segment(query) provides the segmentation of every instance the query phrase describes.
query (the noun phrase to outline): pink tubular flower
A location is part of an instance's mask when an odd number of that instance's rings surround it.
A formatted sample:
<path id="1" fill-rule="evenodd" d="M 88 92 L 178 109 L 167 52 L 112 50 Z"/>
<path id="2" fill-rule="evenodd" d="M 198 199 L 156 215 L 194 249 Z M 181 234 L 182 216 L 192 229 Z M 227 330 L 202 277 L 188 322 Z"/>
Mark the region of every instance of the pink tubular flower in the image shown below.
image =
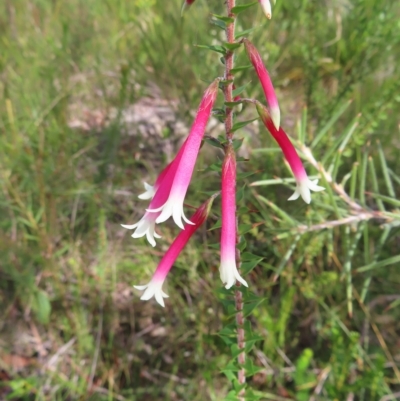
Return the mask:
<path id="1" fill-rule="evenodd" d="M 147 199 L 152 197 L 149 207 L 151 209 L 156 209 L 161 207 L 168 200 L 175 174 L 186 145 L 186 140 L 172 162 L 168 164 L 160 174 L 157 179 L 154 187 L 153 187 L 145 183 L 146 192 L 138 197 L 142 199 Z M 160 216 L 161 212 L 151 212 L 147 211 L 139 222 L 131 225 L 123 225 L 121 226 L 127 229 L 136 229 L 132 236 L 134 238 L 139 238 L 146 235 L 148 241 L 153 247 L 156 245 L 155 238 L 162 238 L 155 231 L 156 219 Z"/>
<path id="2" fill-rule="evenodd" d="M 184 200 L 193 172 L 197 157 L 204 134 L 207 122 L 209 118 L 218 93 L 218 85 L 219 79 L 216 79 L 207 89 L 204 94 L 199 107 L 188 137 L 185 142 L 184 149 L 175 170 L 171 167 L 167 175 L 172 181 L 169 194 L 165 202 L 157 207 L 151 204 L 147 211 L 150 212 L 161 212 L 156 221 L 157 224 L 165 221 L 172 216 L 174 221 L 180 228 L 184 228 L 182 219 L 189 224 L 192 223 L 184 216 L 183 206 Z M 158 192 L 162 190 L 163 185 L 160 186 L 155 195 L 156 198 Z M 162 183 L 166 182 L 166 176 Z"/>
<path id="3" fill-rule="evenodd" d="M 249 58 L 258 76 L 260 82 L 262 86 L 265 96 L 269 106 L 271 117 L 276 129 L 279 130 L 280 124 L 280 111 L 274 88 L 268 72 L 262 61 L 261 57 L 259 53 L 253 44 L 247 39 L 243 39 L 244 44 Z"/>
<path id="4" fill-rule="evenodd" d="M 226 288 L 228 289 L 234 285 L 237 280 L 247 287 L 247 283 L 240 275 L 237 269 L 236 262 L 236 194 L 235 190 L 236 184 L 236 161 L 234 152 L 231 148 L 227 153 L 224 160 L 222 170 L 222 189 L 221 193 L 222 201 L 222 212 L 221 245 L 220 277 Z"/>
<path id="5" fill-rule="evenodd" d="M 324 188 L 317 185 L 318 180 L 311 181 L 308 177 L 303 165 L 295 149 L 284 130 L 281 128 L 277 130 L 266 107 L 256 101 L 256 108 L 264 124 L 281 148 L 287 161 L 289 164 L 296 180 L 296 189 L 293 195 L 287 200 L 296 200 L 301 196 L 308 205 L 311 201 L 311 195 L 310 190 L 318 192 L 324 190 Z"/>
<path id="6" fill-rule="evenodd" d="M 262 8 L 264 13 L 268 19 L 271 19 L 272 16 L 271 5 L 269 0 L 259 0 L 259 2 Z"/>
<path id="7" fill-rule="evenodd" d="M 210 198 L 197 209 L 191 218 L 193 225 L 186 225 L 184 230 L 181 231 L 171 245 L 160 262 L 151 280 L 148 284 L 141 286 L 133 286 L 139 290 L 145 290 L 141 297 L 142 300 L 149 300 L 154 296 L 157 302 L 164 307 L 164 298 L 169 296 L 162 291 L 162 286 L 169 272 L 180 253 L 195 231 L 203 224 L 207 217 L 211 208 L 213 201 L 217 195 L 215 195 Z"/>

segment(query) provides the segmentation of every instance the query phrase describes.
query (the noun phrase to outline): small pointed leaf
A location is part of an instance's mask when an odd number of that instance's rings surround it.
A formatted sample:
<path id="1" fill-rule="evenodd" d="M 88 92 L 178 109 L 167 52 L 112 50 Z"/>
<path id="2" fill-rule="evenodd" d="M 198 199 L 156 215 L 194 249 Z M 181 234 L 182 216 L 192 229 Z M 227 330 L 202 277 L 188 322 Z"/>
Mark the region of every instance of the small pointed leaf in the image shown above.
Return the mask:
<path id="1" fill-rule="evenodd" d="M 256 1 L 254 2 L 253 2 L 241 5 L 238 5 L 232 8 L 232 12 L 237 15 L 238 14 L 253 6 L 259 2 Z"/>

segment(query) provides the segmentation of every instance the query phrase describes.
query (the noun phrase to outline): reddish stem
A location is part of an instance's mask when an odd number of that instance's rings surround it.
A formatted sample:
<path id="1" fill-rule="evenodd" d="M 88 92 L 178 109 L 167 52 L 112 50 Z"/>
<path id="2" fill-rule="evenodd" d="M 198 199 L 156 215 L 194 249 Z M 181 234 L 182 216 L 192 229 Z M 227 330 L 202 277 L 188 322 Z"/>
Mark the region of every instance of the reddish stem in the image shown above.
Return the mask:
<path id="1" fill-rule="evenodd" d="M 237 342 L 239 349 L 243 350 L 238 356 L 238 361 L 240 368 L 238 372 L 238 380 L 239 384 L 245 384 L 246 380 L 244 365 L 246 356 L 244 351 L 245 347 L 244 317 L 243 312 L 243 296 L 239 288 L 241 284 L 237 282 L 237 287 L 235 291 L 236 322 L 237 326 Z M 233 102 L 233 74 L 230 72 L 234 65 L 234 56 L 232 51 L 228 51 L 225 57 L 225 80 L 232 81 L 225 86 L 224 97 L 225 95 L 225 102 Z M 233 134 L 232 130 L 233 122 L 233 111 L 231 107 L 226 107 L 225 123 L 226 137 L 229 142 L 226 152 L 232 147 L 232 142 Z M 227 43 L 235 43 L 235 20 L 232 22 L 227 24 L 226 31 L 226 35 Z M 227 12 L 228 17 L 235 18 L 235 16 L 232 12 L 233 7 L 235 7 L 235 0 L 226 0 Z M 236 248 L 236 263 L 239 271 L 240 266 L 240 251 Z M 242 389 L 238 395 L 239 401 L 245 401 L 245 389 Z M 236 230 L 236 243 L 240 243 L 240 238 L 238 228 L 238 219 L 237 217 Z"/>

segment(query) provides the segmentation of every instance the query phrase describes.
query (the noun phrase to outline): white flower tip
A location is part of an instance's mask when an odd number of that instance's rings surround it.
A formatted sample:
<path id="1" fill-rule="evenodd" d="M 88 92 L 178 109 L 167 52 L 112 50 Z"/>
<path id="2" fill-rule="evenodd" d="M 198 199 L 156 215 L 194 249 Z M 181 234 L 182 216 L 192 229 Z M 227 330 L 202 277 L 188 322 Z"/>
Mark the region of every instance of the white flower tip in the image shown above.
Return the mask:
<path id="1" fill-rule="evenodd" d="M 165 307 L 165 305 L 164 300 L 162 295 L 158 293 L 155 294 L 155 298 L 157 302 L 157 303 L 163 307 Z"/>
<path id="2" fill-rule="evenodd" d="M 311 191 L 319 192 L 326 189 L 322 187 L 317 185 L 318 181 L 319 180 L 314 180 L 312 181 L 307 178 L 297 182 L 296 189 L 293 195 L 288 199 L 289 201 L 298 199 L 301 196 L 305 203 L 310 204 L 311 202 Z"/>
<path id="3" fill-rule="evenodd" d="M 287 199 L 290 201 L 296 200 L 300 197 L 300 193 L 296 191 Z"/>
<path id="4" fill-rule="evenodd" d="M 156 246 L 156 242 L 154 238 L 155 237 L 153 237 L 148 233 L 147 232 L 146 237 L 147 239 L 150 244 L 153 248 Z M 133 235 L 132 236 L 133 238 Z"/>
<path id="5" fill-rule="evenodd" d="M 242 282 L 240 283 L 246 287 L 248 287 L 248 285 L 246 281 L 242 278 L 240 276 L 240 280 L 238 281 Z"/>
<path id="6" fill-rule="evenodd" d="M 133 287 L 136 289 L 141 290 L 145 290 L 148 286 L 149 285 L 134 285 Z"/>
<path id="7" fill-rule="evenodd" d="M 181 219 L 179 218 L 175 218 L 175 217 L 173 218 L 175 223 L 180 229 L 184 230 L 184 226 Z"/>
<path id="8" fill-rule="evenodd" d="M 162 291 L 162 287 L 163 281 L 149 281 L 151 282 L 146 285 L 139 286 L 135 286 L 133 287 L 139 290 L 144 290 L 144 292 L 141 297 L 140 299 L 145 301 L 149 300 L 153 297 L 155 298 L 156 302 L 162 306 L 163 307 L 165 307 L 164 299 L 162 298 L 168 298 L 168 295 L 166 294 Z"/>
<path id="9" fill-rule="evenodd" d="M 138 225 L 138 223 L 135 224 L 131 225 L 129 225 L 121 224 L 122 227 L 128 229 L 133 229 L 137 227 Z"/>
<path id="10" fill-rule="evenodd" d="M 232 286 L 236 284 L 236 281 L 238 281 L 243 285 L 246 287 L 248 287 L 248 285 L 246 281 L 238 274 L 237 275 L 233 280 L 232 280 L 226 283 L 225 287 L 226 289 L 230 289 Z"/>
<path id="11" fill-rule="evenodd" d="M 220 269 L 220 277 L 226 289 L 228 289 L 232 287 L 232 286 L 236 284 L 236 281 L 238 281 L 245 286 L 248 287 L 248 285 L 246 281 L 241 277 L 237 269 L 236 264 L 234 261 L 232 262 L 221 262 Z"/>
<path id="12" fill-rule="evenodd" d="M 154 197 L 155 192 L 155 188 L 154 187 L 150 185 L 145 182 L 144 181 L 144 186 L 146 191 L 144 193 L 139 195 L 138 198 L 144 200 L 150 199 Z"/>
<path id="13" fill-rule="evenodd" d="M 183 210 L 183 205 L 178 205 L 178 204 L 173 207 L 172 214 L 173 219 L 176 225 L 183 230 L 184 230 L 184 225 L 182 221 L 182 219 L 187 223 L 192 225 L 196 225 L 193 223 L 188 219 L 186 217 Z"/>
<path id="14" fill-rule="evenodd" d="M 161 238 L 155 231 L 155 225 L 154 216 L 146 214 L 139 222 L 134 225 L 121 225 L 125 228 L 131 229 L 136 228 L 132 235 L 131 234 L 132 238 L 140 238 L 145 236 L 150 244 L 154 247 L 156 243 L 154 238 Z"/>
<path id="15" fill-rule="evenodd" d="M 316 192 L 319 192 L 325 190 L 325 188 L 317 185 L 318 183 L 318 179 L 316 179 L 309 182 L 309 187 L 312 191 Z"/>
<path id="16" fill-rule="evenodd" d="M 193 225 L 197 225 L 188 219 L 186 217 L 183 213 L 182 211 L 182 217 L 184 221 L 188 224 Z"/>

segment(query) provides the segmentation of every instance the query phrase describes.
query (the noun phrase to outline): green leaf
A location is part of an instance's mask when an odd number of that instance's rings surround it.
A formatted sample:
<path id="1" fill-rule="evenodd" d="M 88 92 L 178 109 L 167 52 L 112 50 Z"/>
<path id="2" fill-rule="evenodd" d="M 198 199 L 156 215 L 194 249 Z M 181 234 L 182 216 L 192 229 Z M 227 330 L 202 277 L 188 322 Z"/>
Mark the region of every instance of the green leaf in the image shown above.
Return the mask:
<path id="1" fill-rule="evenodd" d="M 377 268 L 388 266 L 396 263 L 400 262 L 400 255 L 398 255 L 387 259 L 369 264 L 356 269 L 357 272 L 363 272 Z"/>
<path id="2" fill-rule="evenodd" d="M 232 23 L 236 20 L 234 18 L 220 15 L 216 14 L 211 14 L 211 16 L 212 16 L 218 20 L 225 22 L 227 24 Z"/>
<path id="3" fill-rule="evenodd" d="M 238 343 L 235 343 L 231 345 L 231 354 L 232 358 L 236 359 L 238 355 L 242 353 L 245 350 L 240 349 L 237 344 Z"/>
<path id="4" fill-rule="evenodd" d="M 231 73 L 232 73 L 235 74 L 233 73 L 244 71 L 250 68 L 252 68 L 252 67 L 251 63 L 250 65 L 241 66 L 237 66 L 231 69 Z"/>
<path id="5" fill-rule="evenodd" d="M 287 264 L 292 256 L 293 253 L 301 237 L 301 235 L 297 235 L 292 242 L 288 250 L 284 256 L 283 257 L 276 270 L 273 281 L 276 281 Z"/>
<path id="6" fill-rule="evenodd" d="M 380 141 L 377 142 L 378 148 L 379 156 L 381 163 L 382 170 L 386 186 L 389 194 L 392 198 L 396 197 L 392 181 L 389 174 L 389 170 L 386 162 L 386 158 L 380 142 Z"/>
<path id="7" fill-rule="evenodd" d="M 253 175 L 257 173 L 254 171 L 251 172 L 247 172 L 239 173 L 237 175 L 237 180 L 241 180 L 248 177 Z M 240 212 L 239 213 L 240 215 Z"/>
<path id="8" fill-rule="evenodd" d="M 237 139 L 233 140 L 233 147 L 236 152 L 241 146 L 243 142 L 243 138 L 241 139 Z"/>
<path id="9" fill-rule="evenodd" d="M 231 390 L 224 399 L 223 401 L 236 401 L 238 400 L 238 396 L 236 391 L 232 390 Z M 231 382 L 235 380 L 236 378 L 236 376 L 234 374 L 232 379 L 229 379 L 231 378 L 227 376 L 227 377 Z"/>
<path id="10" fill-rule="evenodd" d="M 352 100 L 349 100 L 340 106 L 339 109 L 335 111 L 330 119 L 320 131 L 317 135 L 312 142 L 311 147 L 312 148 L 314 148 L 319 142 L 328 132 L 344 112 L 345 112 L 352 102 Z"/>
<path id="11" fill-rule="evenodd" d="M 245 275 L 251 272 L 264 258 L 259 258 L 261 259 L 257 259 L 247 262 L 243 262 L 240 267 L 242 273 Z"/>
<path id="12" fill-rule="evenodd" d="M 34 308 L 38 319 L 41 323 L 46 324 L 49 322 L 49 319 L 51 311 L 51 306 L 47 293 L 41 290 L 40 290 L 36 292 L 35 297 L 35 306 Z"/>
<path id="13" fill-rule="evenodd" d="M 281 301 L 280 311 L 279 316 L 277 323 L 278 339 L 278 343 L 281 348 L 285 343 L 285 335 L 288 331 L 288 321 L 291 315 L 294 299 L 296 292 L 296 288 L 293 286 L 288 288 L 288 290 L 282 294 Z"/>
<path id="14" fill-rule="evenodd" d="M 224 102 L 225 106 L 230 107 L 230 108 L 235 107 L 235 106 L 243 103 L 243 101 L 239 100 L 240 101 L 228 102 Z"/>
<path id="15" fill-rule="evenodd" d="M 227 51 L 223 46 L 217 45 L 198 45 L 197 43 L 196 47 L 206 49 L 220 53 L 224 55 L 226 55 Z"/>
<path id="16" fill-rule="evenodd" d="M 227 29 L 226 28 L 226 24 L 225 22 L 218 19 L 212 19 L 211 17 L 210 22 L 211 24 L 216 26 L 223 30 Z"/>
<path id="17" fill-rule="evenodd" d="M 240 224 L 238 228 L 239 228 L 239 234 L 242 235 L 250 231 L 253 227 L 253 225 L 251 224 Z"/>
<path id="18" fill-rule="evenodd" d="M 307 348 L 302 353 L 297 361 L 296 366 L 296 370 L 294 375 L 294 379 L 296 384 L 297 391 L 296 396 L 297 401 L 307 401 L 309 398 L 310 389 L 307 385 L 313 381 L 313 376 L 309 375 L 307 371 L 312 360 L 313 355 L 313 351 Z"/>
<path id="19" fill-rule="evenodd" d="M 360 172 L 359 171 L 360 176 L 359 195 L 360 202 L 363 206 L 364 205 L 366 204 L 365 195 L 365 190 L 367 177 L 368 157 L 368 149 L 362 153 L 362 162 Z"/>
<path id="20" fill-rule="evenodd" d="M 256 260 L 260 258 L 260 256 L 253 254 L 249 252 L 244 252 L 241 256 L 242 261 L 249 261 Z"/>
<path id="21" fill-rule="evenodd" d="M 245 237 L 242 237 L 240 242 L 237 246 L 237 247 L 241 252 L 245 251 L 243 250 L 246 249 L 247 244 L 245 239 L 243 238 Z"/>
<path id="22" fill-rule="evenodd" d="M 247 317 L 252 314 L 253 310 L 259 306 L 264 300 L 264 298 L 262 298 L 257 301 L 253 302 L 247 303 L 243 306 L 243 313 L 245 317 Z"/>
<path id="23" fill-rule="evenodd" d="M 376 193 L 380 193 L 379 187 L 378 180 L 374 163 L 373 158 L 370 156 L 368 159 L 369 168 L 370 172 L 370 176 L 372 179 L 372 183 L 373 191 Z M 381 211 L 385 211 L 385 207 L 382 201 L 383 200 L 378 197 L 376 202 L 377 202 L 378 209 Z"/>
<path id="24" fill-rule="evenodd" d="M 358 126 L 359 122 L 360 115 L 357 115 L 351 122 L 344 130 L 343 132 L 335 142 L 334 144 L 330 146 L 328 150 L 326 151 L 322 160 L 322 164 L 325 164 L 332 155 L 335 154 L 337 159 L 336 163 L 339 164 L 341 156 L 348 142 Z"/>
<path id="25" fill-rule="evenodd" d="M 255 2 L 249 3 L 243 5 L 239 5 L 232 8 L 232 12 L 237 15 L 238 14 L 253 6 L 258 3 L 256 0 Z"/>
<path id="26" fill-rule="evenodd" d="M 240 47 L 241 45 L 241 43 L 231 43 L 225 42 L 224 45 L 224 47 L 231 51 L 232 51 Z"/>
<path id="27" fill-rule="evenodd" d="M 253 28 L 248 29 L 238 33 L 235 35 L 235 39 L 237 39 L 247 35 L 256 29 L 257 29 L 257 27 L 253 27 Z"/>
<path id="28" fill-rule="evenodd" d="M 207 231 L 211 231 L 222 227 L 222 222 L 220 218 L 212 227 L 207 230 Z"/>
<path id="29" fill-rule="evenodd" d="M 283 220 L 292 225 L 298 226 L 298 223 L 288 214 L 282 209 L 269 200 L 265 198 L 261 195 L 256 195 L 257 200 L 267 205 L 268 206 Z"/>
<path id="30" fill-rule="evenodd" d="M 252 359 L 248 358 L 247 357 L 245 364 L 246 377 L 248 377 L 252 376 L 257 373 L 265 369 L 264 367 L 257 366 L 253 363 Z"/>
<path id="31" fill-rule="evenodd" d="M 243 187 L 239 189 L 238 189 L 236 193 L 236 200 L 238 204 L 243 198 L 244 196 L 244 189 Z"/>
<path id="32" fill-rule="evenodd" d="M 233 97 L 235 97 L 241 94 L 244 90 L 251 82 L 251 81 L 247 83 L 246 84 L 239 87 L 233 90 L 232 93 Z"/>
<path id="33" fill-rule="evenodd" d="M 300 143 L 305 143 L 306 136 L 307 122 L 307 116 L 308 110 L 306 106 L 303 108 L 302 115 L 299 125 L 298 123 L 298 138 Z"/>
<path id="34" fill-rule="evenodd" d="M 234 132 L 240 129 L 253 122 L 254 121 L 258 120 L 258 117 L 253 119 L 240 122 L 235 123 L 232 128 L 231 131 Z"/>
<path id="35" fill-rule="evenodd" d="M 396 207 L 400 207 L 400 200 L 376 193 L 369 193 L 369 195 L 376 199 L 379 199 L 388 203 Z M 399 217 L 400 219 L 400 216 Z"/>
<path id="36" fill-rule="evenodd" d="M 214 138 L 206 138 L 205 137 L 204 142 L 212 146 L 217 148 L 224 149 L 224 147 L 218 139 Z"/>

